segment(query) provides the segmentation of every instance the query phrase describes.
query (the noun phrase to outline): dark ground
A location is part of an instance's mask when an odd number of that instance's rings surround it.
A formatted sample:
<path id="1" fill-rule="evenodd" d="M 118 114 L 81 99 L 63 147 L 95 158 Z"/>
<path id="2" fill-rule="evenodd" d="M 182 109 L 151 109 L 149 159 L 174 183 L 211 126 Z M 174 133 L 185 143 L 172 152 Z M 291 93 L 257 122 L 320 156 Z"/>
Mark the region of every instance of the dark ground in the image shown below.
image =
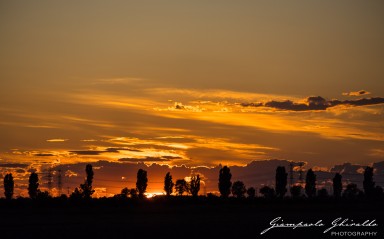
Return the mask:
<path id="1" fill-rule="evenodd" d="M 149 201 L 138 203 L 129 202 L 122 204 L 93 202 L 85 204 L 74 204 L 47 205 L 27 203 L 22 204 L 1 202 L 0 207 L 0 238 L 219 238 L 361 238 L 354 236 L 332 236 L 330 232 L 323 234 L 324 230 L 331 226 L 331 222 L 338 217 L 347 218 L 356 222 L 376 219 L 378 227 L 354 227 L 333 229 L 333 231 L 364 232 L 378 232 L 377 236 L 370 236 L 364 238 L 384 238 L 384 205 L 383 201 L 365 202 L 270 202 L 261 201 L 253 202 L 217 202 L 213 203 L 201 202 L 167 202 Z M 297 223 L 301 221 L 312 223 L 322 220 L 326 226 L 314 228 L 275 228 L 262 235 L 260 233 L 269 226 L 270 220 L 281 216 L 285 223 Z"/>

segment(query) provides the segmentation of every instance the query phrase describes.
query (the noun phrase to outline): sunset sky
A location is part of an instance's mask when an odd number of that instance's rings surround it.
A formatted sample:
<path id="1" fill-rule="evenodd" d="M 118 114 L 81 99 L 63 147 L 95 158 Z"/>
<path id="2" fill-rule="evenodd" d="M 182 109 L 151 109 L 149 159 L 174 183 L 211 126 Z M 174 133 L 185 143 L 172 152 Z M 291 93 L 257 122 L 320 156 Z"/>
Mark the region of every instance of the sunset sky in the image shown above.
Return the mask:
<path id="1" fill-rule="evenodd" d="M 349 163 L 361 165 L 370 165 L 384 160 L 384 1 L 335 1 L 232 1 L 228 0 L 188 1 L 173 0 L 159 1 L 115 1 L 0 1 L 0 173 L 13 172 L 22 189 L 31 170 L 42 172 L 50 166 L 80 167 L 81 171 L 65 170 L 66 177 L 84 177 L 84 163 L 109 163 L 120 169 L 139 162 L 188 168 L 184 176 L 190 175 L 190 169 L 197 166 L 216 167 L 220 164 L 243 166 L 255 161 L 274 159 L 307 162 L 307 168 L 315 166 L 327 170 L 338 164 Z M 127 178 L 135 182 L 136 174 L 115 174 L 115 181 Z M 152 191 L 161 191 L 162 185 L 152 186 Z M 105 172 L 104 178 L 111 177 L 110 172 Z M 164 175 L 156 175 L 161 182 Z"/>

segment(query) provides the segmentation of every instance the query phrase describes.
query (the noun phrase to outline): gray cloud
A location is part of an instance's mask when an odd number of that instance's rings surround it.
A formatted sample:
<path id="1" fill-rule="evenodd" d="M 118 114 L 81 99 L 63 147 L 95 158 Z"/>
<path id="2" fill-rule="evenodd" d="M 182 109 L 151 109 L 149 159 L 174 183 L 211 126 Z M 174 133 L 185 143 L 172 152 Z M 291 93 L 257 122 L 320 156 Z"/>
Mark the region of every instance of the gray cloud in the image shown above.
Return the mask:
<path id="1" fill-rule="evenodd" d="M 350 164 L 352 163 L 345 163 L 341 165 L 336 165 L 330 169 L 330 172 L 337 173 L 349 174 L 353 174 L 362 173 L 358 170 L 365 166 Z"/>
<path id="2" fill-rule="evenodd" d="M 254 102 L 250 103 L 241 103 L 240 105 L 244 107 L 259 107 L 264 106 L 264 104 L 260 102 Z"/>
<path id="3" fill-rule="evenodd" d="M 341 105 L 352 106 L 362 106 L 380 104 L 384 104 L 384 98 L 380 97 L 368 98 L 364 98 L 356 100 L 327 100 L 320 96 L 314 97 L 307 97 L 307 103 L 296 103 L 290 100 L 282 101 L 269 101 L 263 104 L 261 103 L 241 103 L 240 105 L 244 107 L 258 107 L 263 106 L 277 109 L 281 110 L 294 111 L 304 111 L 321 110 L 325 110 L 329 108 Z"/>
<path id="4" fill-rule="evenodd" d="M 182 159 L 182 157 L 176 156 L 162 156 L 162 158 L 168 159 L 172 160 L 170 159 Z"/>
<path id="5" fill-rule="evenodd" d="M 348 96 L 358 96 L 371 94 L 370 92 L 363 90 L 359 90 L 361 91 L 349 92 L 344 93 L 341 95 Z"/>
<path id="6" fill-rule="evenodd" d="M 122 162 L 135 162 L 133 163 L 142 162 L 162 162 L 171 161 L 171 159 L 166 156 L 162 157 L 155 157 L 137 158 L 121 158 L 117 161 Z"/>
<path id="7" fill-rule="evenodd" d="M 118 153 L 121 151 L 141 152 L 142 152 L 141 150 L 128 148 L 120 147 L 110 147 L 104 150 L 73 150 L 68 152 L 70 153 L 80 155 L 100 155 L 104 153 Z M 38 156 L 49 156 L 47 155 L 35 155 Z"/>
<path id="8" fill-rule="evenodd" d="M 72 151 L 68 151 L 71 153 L 79 155 L 100 155 L 100 154 L 108 152 L 109 151 L 96 151 L 88 150 L 80 151 L 82 150 L 77 151 L 79 150 L 76 150 Z"/>
<path id="9" fill-rule="evenodd" d="M 25 168 L 29 166 L 28 164 L 14 163 L 2 163 L 1 162 L 0 167 L 7 168 L 5 167 L 12 168 Z"/>
<path id="10" fill-rule="evenodd" d="M 356 100 L 344 100 L 346 101 L 334 100 L 328 102 L 333 106 L 340 105 L 363 106 L 368 105 L 370 105 L 380 104 L 384 103 L 384 98 L 380 97 L 376 97 L 372 98 L 364 98 Z"/>
<path id="11" fill-rule="evenodd" d="M 108 148 L 104 151 L 109 152 L 114 152 L 118 153 L 120 151 L 125 151 L 138 152 L 142 152 L 141 150 L 129 148 L 122 147 L 118 147 L 114 148 L 115 147 L 112 147 Z"/>
<path id="12" fill-rule="evenodd" d="M 38 153 L 34 154 L 34 156 L 45 157 L 52 156 L 56 156 L 54 154 L 48 153 Z"/>

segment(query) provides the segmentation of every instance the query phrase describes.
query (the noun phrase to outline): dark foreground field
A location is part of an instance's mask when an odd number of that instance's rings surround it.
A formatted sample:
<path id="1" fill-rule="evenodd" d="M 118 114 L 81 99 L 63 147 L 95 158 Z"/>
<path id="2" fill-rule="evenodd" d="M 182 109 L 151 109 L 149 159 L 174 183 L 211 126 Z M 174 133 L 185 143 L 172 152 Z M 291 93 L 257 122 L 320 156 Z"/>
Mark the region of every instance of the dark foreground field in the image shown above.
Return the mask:
<path id="1" fill-rule="evenodd" d="M 68 204 L 51 206 L 36 204 L 20 205 L 16 203 L 9 205 L 3 202 L 0 206 L 0 238 L 384 238 L 383 230 L 384 226 L 384 203 L 379 201 L 371 202 L 261 202 L 251 203 L 235 202 L 199 203 L 163 202 L 150 201 L 146 202 L 118 204 L 110 203 L 106 204 L 96 203 L 72 205 Z M 269 222 L 277 217 L 281 217 L 285 223 L 315 223 L 321 219 L 324 226 L 301 228 L 274 228 L 264 234 L 260 233 L 269 227 Z M 331 222 L 339 217 L 357 222 L 362 222 L 375 219 L 378 226 L 367 227 L 342 227 L 336 228 L 327 233 L 322 232 L 331 226 Z M 358 232 L 370 232 L 372 233 L 363 237 L 358 237 Z M 332 232 L 349 232 L 349 234 L 332 234 Z M 377 232 L 375 237 L 372 232 Z"/>

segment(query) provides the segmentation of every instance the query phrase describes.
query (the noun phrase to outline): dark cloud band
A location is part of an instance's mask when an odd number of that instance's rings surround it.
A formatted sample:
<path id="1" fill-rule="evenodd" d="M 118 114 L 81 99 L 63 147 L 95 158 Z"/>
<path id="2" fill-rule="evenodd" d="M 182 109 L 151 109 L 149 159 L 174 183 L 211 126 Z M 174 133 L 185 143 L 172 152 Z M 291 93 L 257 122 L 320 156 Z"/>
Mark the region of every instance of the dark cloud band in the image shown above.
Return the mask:
<path id="1" fill-rule="evenodd" d="M 296 111 L 304 111 L 321 110 L 325 110 L 329 108 L 341 105 L 352 106 L 363 106 L 379 104 L 384 104 L 384 98 L 379 97 L 371 98 L 364 98 L 356 100 L 327 100 L 319 96 L 314 97 L 307 97 L 307 103 L 296 103 L 292 101 L 288 100 L 284 101 L 269 101 L 265 103 L 242 103 L 241 106 L 246 107 L 260 107 L 262 106 L 281 110 Z"/>

